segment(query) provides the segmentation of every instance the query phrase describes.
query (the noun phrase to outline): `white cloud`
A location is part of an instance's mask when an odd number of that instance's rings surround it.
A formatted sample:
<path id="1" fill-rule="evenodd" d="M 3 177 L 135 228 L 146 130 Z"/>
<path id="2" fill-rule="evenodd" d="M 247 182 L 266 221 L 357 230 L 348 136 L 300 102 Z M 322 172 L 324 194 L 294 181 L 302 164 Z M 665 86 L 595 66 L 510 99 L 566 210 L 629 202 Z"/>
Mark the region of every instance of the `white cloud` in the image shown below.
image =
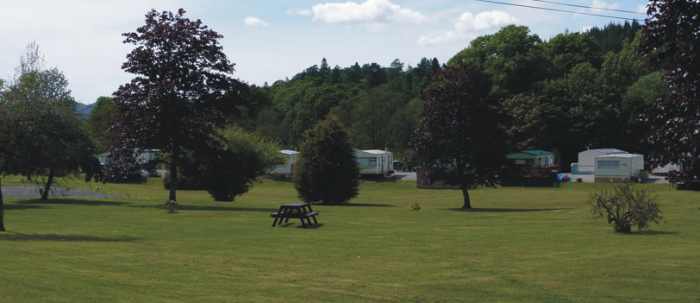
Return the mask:
<path id="1" fill-rule="evenodd" d="M 326 23 L 378 23 L 397 22 L 420 23 L 425 21 L 426 17 L 419 12 L 403 7 L 388 0 L 367 0 L 361 3 L 348 1 L 348 2 L 323 3 L 315 5 L 311 8 L 311 13 L 314 21 L 318 21 Z"/>
<path id="2" fill-rule="evenodd" d="M 453 42 L 462 39 L 470 39 L 482 32 L 518 22 L 517 18 L 503 11 L 494 10 L 490 11 L 481 12 L 475 15 L 470 12 L 463 12 L 454 24 L 453 29 L 440 34 L 429 36 L 421 36 L 418 41 L 419 45 L 426 46 Z"/>
<path id="3" fill-rule="evenodd" d="M 604 0 L 593 0 L 591 6 L 592 7 L 594 11 L 598 11 L 599 12 L 608 9 L 617 9 L 620 7 L 618 3 L 612 2 L 608 2 Z"/>
<path id="4" fill-rule="evenodd" d="M 268 27 L 269 23 L 259 18 L 251 16 L 249 16 L 244 18 L 244 22 L 245 26 L 250 27 Z"/>

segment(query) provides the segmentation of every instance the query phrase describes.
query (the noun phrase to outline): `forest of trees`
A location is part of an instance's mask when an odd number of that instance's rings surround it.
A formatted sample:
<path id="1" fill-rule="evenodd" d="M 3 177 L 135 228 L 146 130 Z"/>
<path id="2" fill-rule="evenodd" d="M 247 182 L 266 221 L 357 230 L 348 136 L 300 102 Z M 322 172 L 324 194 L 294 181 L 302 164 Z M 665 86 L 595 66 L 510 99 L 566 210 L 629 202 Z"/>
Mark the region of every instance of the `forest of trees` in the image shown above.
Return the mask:
<path id="1" fill-rule="evenodd" d="M 431 82 L 435 73 L 449 66 L 463 63 L 479 67 L 491 78 L 493 99 L 503 111 L 501 124 L 507 131 L 507 147 L 512 151 L 529 148 L 547 149 L 556 153 L 562 168 L 566 170 L 571 162 L 575 162 L 578 152 L 587 148 L 612 147 L 649 155 L 654 151 L 647 139 L 652 131 L 648 115 L 655 101 L 664 94 L 665 88 L 661 71 L 640 51 L 641 24 L 635 23 L 616 23 L 582 32 L 564 32 L 545 41 L 523 26 L 508 26 L 493 34 L 479 37 L 445 63 L 435 58 L 423 58 L 413 66 L 395 59 L 388 67 L 374 63 L 357 64 L 347 67 L 334 66 L 325 59 L 288 79 L 261 86 L 250 85 L 245 88 L 240 112 L 234 120 L 237 126 L 277 142 L 282 148 L 299 149 L 305 131 L 312 128 L 329 114 L 336 116 L 348 129 L 351 141 L 356 148 L 390 149 L 397 158 L 409 164 L 415 164 L 416 156 L 410 144 L 423 110 L 422 92 Z M 87 120 L 99 150 L 103 150 L 110 139 L 104 129 L 112 108 L 108 104 L 111 100 L 102 98 L 92 115 L 100 118 Z"/>
<path id="2" fill-rule="evenodd" d="M 358 148 L 387 148 L 397 153 L 400 159 L 409 162 L 413 160 L 410 143 L 423 108 L 421 93 L 430 82 L 434 73 L 450 65 L 465 63 L 481 67 L 493 81 L 492 94 L 503 106 L 509 138 L 509 146 L 512 150 L 535 147 L 553 150 L 557 153 L 564 168 L 575 159 L 577 152 L 588 147 L 615 147 L 642 153 L 651 152 L 643 143 L 649 127 L 644 121 L 644 112 L 663 91 L 663 81 L 657 67 L 651 65 L 639 52 L 641 24 L 635 23 L 613 24 L 583 32 L 565 32 L 545 41 L 522 26 L 508 26 L 493 34 L 477 38 L 447 62 L 424 58 L 414 66 L 395 60 L 388 66 L 371 63 L 346 67 L 333 66 L 324 59 L 289 79 L 253 89 L 249 103 L 256 112 L 240 125 L 275 140 L 284 147 L 297 149 L 304 133 L 331 112 L 348 127 L 352 142 Z"/>

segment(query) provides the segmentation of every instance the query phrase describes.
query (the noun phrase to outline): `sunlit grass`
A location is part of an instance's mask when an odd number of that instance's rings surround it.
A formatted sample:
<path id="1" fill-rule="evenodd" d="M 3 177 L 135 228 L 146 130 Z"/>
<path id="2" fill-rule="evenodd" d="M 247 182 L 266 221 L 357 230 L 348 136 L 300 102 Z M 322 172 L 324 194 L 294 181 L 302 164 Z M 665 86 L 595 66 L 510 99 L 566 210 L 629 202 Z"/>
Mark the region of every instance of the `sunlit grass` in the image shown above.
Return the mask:
<path id="1" fill-rule="evenodd" d="M 269 214 L 282 203 L 298 200 L 291 183 L 266 181 L 233 203 L 214 203 L 205 192 L 179 191 L 180 211 L 171 215 L 159 207 L 168 197 L 159 179 L 144 185 L 88 185 L 92 190 L 112 195 L 108 200 L 61 198 L 47 202 L 10 200 L 5 220 L 10 232 L 0 236 L 0 302 L 442 302 L 697 302 L 700 298 L 700 193 L 676 191 L 665 185 L 655 186 L 666 221 L 651 232 L 633 235 L 618 235 L 601 219 L 593 219 L 587 199 L 596 185 L 575 184 L 553 189 L 498 188 L 473 191 L 472 199 L 477 211 L 467 212 L 455 210 L 461 206 L 460 193 L 452 190 L 418 190 L 412 183 L 362 183 L 360 196 L 347 206 L 316 206 L 322 226 L 316 230 L 292 227 L 272 228 Z M 76 179 L 61 181 L 64 186 L 87 186 Z M 11 184 L 21 184 L 17 178 Z"/>

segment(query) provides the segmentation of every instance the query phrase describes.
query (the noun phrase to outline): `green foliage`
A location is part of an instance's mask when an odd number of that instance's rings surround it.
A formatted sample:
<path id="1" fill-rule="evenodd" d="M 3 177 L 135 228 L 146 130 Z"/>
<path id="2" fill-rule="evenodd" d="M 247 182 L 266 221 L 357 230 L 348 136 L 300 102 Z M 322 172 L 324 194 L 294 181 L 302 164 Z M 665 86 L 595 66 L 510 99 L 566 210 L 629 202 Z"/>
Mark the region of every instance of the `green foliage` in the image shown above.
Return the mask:
<path id="1" fill-rule="evenodd" d="M 117 117 L 113 98 L 109 97 L 99 97 L 96 102 L 87 122 L 89 132 L 91 137 L 95 143 L 98 152 L 102 153 L 108 151 L 113 144 L 115 135 L 113 133 L 112 127 Z"/>
<path id="2" fill-rule="evenodd" d="M 685 183 L 691 184 L 700 178 L 700 133 L 698 127 L 700 120 L 700 1 L 672 0 L 665 1 L 651 0 L 648 7 L 649 18 L 644 28 L 641 48 L 654 64 L 658 64 L 663 71 L 667 94 L 656 102 L 652 115 L 648 115 L 649 122 L 656 126 L 649 141 L 654 148 L 653 161 L 660 164 L 674 163 L 682 166 L 683 170 L 678 177 Z"/>
<path id="3" fill-rule="evenodd" d="M 265 136 L 277 140 L 286 147 L 294 148 L 302 142 L 304 132 L 315 126 L 316 122 L 331 114 L 336 116 L 348 129 L 352 140 L 358 147 L 373 148 L 389 148 L 400 153 L 409 149 L 408 142 L 415 126 L 422 107 L 419 96 L 423 88 L 428 84 L 433 73 L 441 67 L 438 61 L 424 58 L 414 67 L 406 65 L 395 59 L 389 67 L 382 67 L 375 63 L 362 65 L 356 64 L 346 68 L 323 68 L 327 61 L 321 63 L 321 67 L 313 66 L 287 81 L 278 81 L 270 87 L 254 88 L 269 96 L 269 103 L 262 105 L 255 120 L 254 129 Z"/>
<path id="4" fill-rule="evenodd" d="M 184 152 L 212 144 L 212 133 L 217 129 L 224 126 L 228 119 L 238 114 L 247 86 L 232 78 L 234 67 L 225 54 L 219 40 L 224 37 L 199 21 L 186 18 L 184 8 L 174 13 L 167 11 L 160 12 L 152 10 L 146 14 L 145 23 L 135 31 L 123 34 L 126 44 L 134 46 L 121 68 L 135 76 L 131 81 L 120 86 L 115 95 L 115 105 L 119 114 L 115 128 L 121 138 L 130 139 L 138 148 L 158 148 L 169 154 L 169 170 L 174 183 L 177 178 L 178 163 Z M 171 186 L 169 201 L 176 201 L 176 186 Z"/>
<path id="5" fill-rule="evenodd" d="M 604 54 L 610 52 L 619 52 L 623 47 L 623 42 L 630 40 L 641 30 L 642 26 L 639 22 L 635 21 L 631 22 L 626 22 L 622 24 L 615 23 L 611 23 L 601 28 L 599 27 L 593 27 L 584 34 L 591 38 Z"/>
<path id="6" fill-rule="evenodd" d="M 448 184 L 459 186 L 464 193 L 464 209 L 471 208 L 468 190 L 480 186 L 491 186 L 496 184 L 505 158 L 505 138 L 502 130 L 500 104 L 491 97 L 491 83 L 488 76 L 475 65 L 450 65 L 446 70 L 439 73 L 423 93 L 424 105 L 423 113 L 414 137 L 414 144 L 422 169 L 438 175 Z"/>
<path id="7" fill-rule="evenodd" d="M 17 78 L 2 94 L 0 106 L 4 108 L 3 120 L 7 129 L 1 130 L 6 138 L 3 172 L 22 175 L 29 178 L 38 177 L 46 182 L 41 190 L 43 200 L 48 199 L 55 177 L 78 172 L 81 168 L 90 169 L 94 159 L 94 147 L 80 120 L 73 110 L 74 101 L 70 94 L 66 77 L 57 69 L 42 69 L 38 62 L 38 47 L 34 44 L 22 61 Z"/>
<path id="8" fill-rule="evenodd" d="M 294 182 L 300 198 L 306 202 L 344 203 L 358 195 L 359 171 L 354 152 L 347 133 L 341 123 L 334 116 L 330 116 L 305 133 L 304 139 L 294 171 Z"/>
<path id="9" fill-rule="evenodd" d="M 532 84 L 546 78 L 549 63 L 544 55 L 544 46 L 540 38 L 536 35 L 530 34 L 528 27 L 511 25 L 503 28 L 495 34 L 478 37 L 470 43 L 470 47 L 465 49 L 449 60 L 448 65 L 457 65 L 464 64 L 477 66 L 484 70 L 491 78 L 494 92 L 498 95 L 515 94 L 529 89 Z"/>
<path id="10" fill-rule="evenodd" d="M 201 148 L 187 153 L 182 165 L 178 179 L 178 189 L 206 189 L 216 201 L 232 202 L 238 196 L 247 192 L 256 180 L 274 166 L 283 163 L 284 159 L 279 153 L 279 147 L 267 140 L 239 128 L 228 128 L 218 132 L 214 145 L 207 148 Z M 171 179 L 167 175 L 164 181 L 165 187 L 169 189 Z"/>
<path id="11" fill-rule="evenodd" d="M 279 153 L 279 146 L 259 137 L 236 128 L 224 129 L 220 134 L 222 150 L 218 151 L 218 157 L 200 157 L 196 154 L 198 160 L 203 162 L 200 167 L 202 180 L 207 190 L 216 201 L 233 201 L 235 197 L 246 193 L 257 179 L 275 165 L 282 164 L 284 160 Z"/>
<path id="12" fill-rule="evenodd" d="M 651 223 L 659 223 L 662 219 L 662 212 L 658 206 L 657 199 L 648 189 L 636 187 L 630 183 L 623 183 L 614 186 L 612 189 L 604 188 L 597 192 L 593 193 L 591 198 L 592 204 L 592 212 L 595 216 L 607 218 L 608 224 L 613 224 L 615 232 L 628 233 L 632 231 L 632 226 L 636 226 L 639 231 L 647 229 Z"/>

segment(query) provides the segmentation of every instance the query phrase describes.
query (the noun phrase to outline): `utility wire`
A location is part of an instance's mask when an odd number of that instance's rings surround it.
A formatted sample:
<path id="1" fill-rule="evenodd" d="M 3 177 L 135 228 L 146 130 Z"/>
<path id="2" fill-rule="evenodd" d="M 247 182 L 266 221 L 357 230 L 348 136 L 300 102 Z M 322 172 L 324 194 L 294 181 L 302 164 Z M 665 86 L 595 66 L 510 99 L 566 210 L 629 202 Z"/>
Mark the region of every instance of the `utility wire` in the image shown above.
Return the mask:
<path id="1" fill-rule="evenodd" d="M 591 13 L 560 9 L 553 8 L 549 8 L 534 6 L 504 2 L 488 0 L 473 0 L 475 1 L 496 4 L 512 6 L 522 7 L 542 10 L 558 12 L 575 14 L 607 18 L 618 19 L 630 21 L 639 21 L 643 22 L 643 19 L 634 18 L 618 16 L 599 14 Z"/>
<path id="2" fill-rule="evenodd" d="M 532 1 L 539 2 L 558 5 L 563 6 L 582 8 L 594 10 L 600 10 L 618 12 L 631 14 L 642 15 L 646 16 L 646 14 L 635 11 L 625 10 L 621 9 L 607 8 L 599 8 L 588 6 L 576 4 L 544 0 L 529 0 Z"/>

